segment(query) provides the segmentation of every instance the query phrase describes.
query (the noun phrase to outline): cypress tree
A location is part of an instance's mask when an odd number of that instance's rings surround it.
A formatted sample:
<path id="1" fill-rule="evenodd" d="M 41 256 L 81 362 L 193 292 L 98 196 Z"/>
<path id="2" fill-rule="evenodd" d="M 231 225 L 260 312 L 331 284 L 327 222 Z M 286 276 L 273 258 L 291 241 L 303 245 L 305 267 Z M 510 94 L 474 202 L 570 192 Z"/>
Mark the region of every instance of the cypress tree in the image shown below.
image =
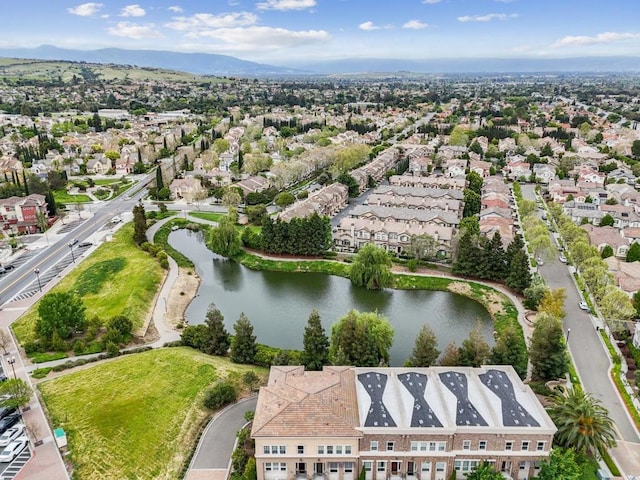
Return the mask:
<path id="1" fill-rule="evenodd" d="M 134 231 L 133 238 L 136 244 L 140 245 L 146 241 L 147 241 L 146 237 L 147 223 L 144 208 L 142 204 L 138 203 L 133 209 L 133 213 Z"/>
<path id="2" fill-rule="evenodd" d="M 211 304 L 207 312 L 205 322 L 208 330 L 207 340 L 203 346 L 203 351 L 208 354 L 223 356 L 227 354 L 230 344 L 229 336 L 224 326 L 224 318 L 219 309 L 218 310 L 214 304 Z"/>
<path id="3" fill-rule="evenodd" d="M 164 184 L 163 179 L 161 166 L 159 164 L 156 170 L 156 185 L 157 193 L 160 189 L 164 188 Z"/>
<path id="4" fill-rule="evenodd" d="M 407 363 L 407 366 L 418 367 L 427 367 L 434 365 L 440 353 L 437 347 L 437 339 L 433 330 L 428 324 L 422 325 L 422 327 L 417 337 L 416 338 L 414 348 L 411 356 Z"/>
<path id="5" fill-rule="evenodd" d="M 243 311 L 234 326 L 235 335 L 231 343 L 231 361 L 235 363 L 251 364 L 254 362 L 257 351 L 257 346 L 255 342 L 256 337 L 253 333 L 253 327 Z"/>
<path id="6" fill-rule="evenodd" d="M 23 182 L 24 186 L 25 196 L 28 196 L 29 194 L 29 189 L 28 184 L 26 178 L 25 170 L 22 170 Z"/>
<path id="7" fill-rule="evenodd" d="M 314 309 L 309 316 L 307 325 L 304 332 L 303 343 L 304 347 L 301 359 L 307 370 L 321 370 L 324 365 L 328 364 L 329 358 L 329 341 L 321 322 L 318 312 Z"/>

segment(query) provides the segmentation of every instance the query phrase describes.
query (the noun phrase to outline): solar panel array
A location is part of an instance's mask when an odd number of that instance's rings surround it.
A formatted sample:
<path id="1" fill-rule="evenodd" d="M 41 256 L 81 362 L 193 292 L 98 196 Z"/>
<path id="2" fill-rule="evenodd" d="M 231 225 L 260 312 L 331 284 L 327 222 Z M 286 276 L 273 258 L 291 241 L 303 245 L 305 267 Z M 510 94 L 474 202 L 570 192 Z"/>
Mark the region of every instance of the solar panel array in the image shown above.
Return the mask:
<path id="1" fill-rule="evenodd" d="M 516 399 L 513 384 L 506 373 L 492 368 L 485 373 L 479 375 L 481 382 L 501 400 L 503 425 L 506 426 L 533 426 L 540 427 L 539 423 Z"/>
<path id="2" fill-rule="evenodd" d="M 461 426 L 487 426 L 487 423 L 470 401 L 468 397 L 468 389 L 467 378 L 465 374 L 453 371 L 448 371 L 439 374 L 440 379 L 442 384 L 446 386 L 455 396 L 457 401 L 456 410 L 456 425 Z"/>
<path id="3" fill-rule="evenodd" d="M 388 375 L 375 372 L 366 372 L 358 375 L 358 379 L 369 395 L 371 400 L 371 404 L 367 416 L 365 423 L 365 427 L 397 427 L 396 423 L 389 412 L 383 401 L 383 395 L 388 379 Z"/>
<path id="4" fill-rule="evenodd" d="M 414 398 L 411 422 L 411 427 L 442 427 L 442 424 L 427 402 L 424 395 L 426 390 L 428 379 L 427 375 L 415 372 L 409 372 L 398 375 L 398 379 Z"/>

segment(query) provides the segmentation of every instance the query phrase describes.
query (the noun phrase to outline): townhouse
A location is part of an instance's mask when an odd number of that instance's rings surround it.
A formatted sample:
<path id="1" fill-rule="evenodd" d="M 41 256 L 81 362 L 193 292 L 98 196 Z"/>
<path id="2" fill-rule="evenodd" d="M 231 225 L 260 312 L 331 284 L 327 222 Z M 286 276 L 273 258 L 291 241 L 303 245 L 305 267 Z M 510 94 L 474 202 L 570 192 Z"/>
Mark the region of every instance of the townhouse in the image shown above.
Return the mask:
<path id="1" fill-rule="evenodd" d="M 332 217 L 346 207 L 348 203 L 348 188 L 343 184 L 336 182 L 313 192 L 305 199 L 295 203 L 280 213 L 279 218 L 287 222 L 294 218 L 304 218 L 314 213 L 314 212 L 321 216 L 327 216 Z"/>
<path id="2" fill-rule="evenodd" d="M 548 458 L 556 428 L 530 388 L 521 381 L 511 366 L 405 368 L 358 368 L 343 366 L 327 366 L 320 372 L 307 371 L 301 366 L 273 366 L 270 373 L 268 384 L 260 390 L 251 432 L 256 448 L 257 480 L 355 480 L 362 471 L 366 480 L 446 480 L 455 472 L 458 478 L 464 478 L 479 462 L 488 461 L 508 479 L 524 480 L 536 474 L 542 460 Z"/>
<path id="3" fill-rule="evenodd" d="M 3 230 L 13 233 L 34 233 L 39 230 L 38 223 L 38 216 L 43 214 L 46 219 L 48 216 L 48 210 L 44 195 L 36 194 L 32 194 L 25 197 L 18 197 L 14 196 L 4 199 L 0 199 L 0 221 Z"/>

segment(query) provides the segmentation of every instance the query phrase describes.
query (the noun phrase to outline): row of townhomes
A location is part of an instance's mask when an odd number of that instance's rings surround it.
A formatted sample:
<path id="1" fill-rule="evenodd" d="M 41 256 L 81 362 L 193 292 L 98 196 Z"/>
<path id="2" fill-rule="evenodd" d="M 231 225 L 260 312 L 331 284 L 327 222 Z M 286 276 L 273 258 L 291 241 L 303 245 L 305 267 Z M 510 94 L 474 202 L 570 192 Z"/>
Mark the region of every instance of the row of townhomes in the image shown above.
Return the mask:
<path id="1" fill-rule="evenodd" d="M 44 195 L 32 194 L 25 197 L 11 197 L 4 199 L 0 199 L 0 223 L 2 230 L 15 234 L 22 233 L 35 233 L 39 230 L 38 223 L 38 216 L 44 218 L 48 218 L 48 210 Z"/>
<path id="2" fill-rule="evenodd" d="M 481 210 L 479 214 L 479 222 L 480 232 L 488 238 L 492 238 L 495 233 L 499 233 L 505 247 L 513 240 L 515 233 L 515 216 L 514 203 L 509 185 L 505 183 L 501 176 L 491 176 L 484 179 L 481 195 Z"/>
<path id="3" fill-rule="evenodd" d="M 355 480 L 364 469 L 366 480 L 447 480 L 455 470 L 458 478 L 463 478 L 482 461 L 490 462 L 508 478 L 524 480 L 536 475 L 541 461 L 548 457 L 556 428 L 531 389 L 522 382 L 511 366 L 403 368 L 375 368 L 326 366 L 322 372 L 307 371 L 301 366 L 273 366 L 268 383 L 260 391 L 251 434 L 256 444 L 257 480 Z"/>

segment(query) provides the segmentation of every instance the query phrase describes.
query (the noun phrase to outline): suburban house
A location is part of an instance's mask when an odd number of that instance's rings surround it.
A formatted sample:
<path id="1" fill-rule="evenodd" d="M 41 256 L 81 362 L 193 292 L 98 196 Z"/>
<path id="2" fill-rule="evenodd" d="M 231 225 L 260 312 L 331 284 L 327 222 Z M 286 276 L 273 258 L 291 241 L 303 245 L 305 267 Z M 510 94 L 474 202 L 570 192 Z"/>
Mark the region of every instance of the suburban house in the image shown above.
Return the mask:
<path id="1" fill-rule="evenodd" d="M 389 185 L 396 186 L 410 187 L 433 188 L 447 188 L 463 190 L 466 186 L 466 178 L 453 178 L 430 176 L 396 175 L 389 177 Z"/>
<path id="2" fill-rule="evenodd" d="M 200 179 L 192 177 L 188 177 L 183 179 L 179 178 L 172 181 L 169 187 L 170 192 L 173 199 L 184 199 L 188 201 L 196 200 L 206 192 L 201 183 Z"/>
<path id="3" fill-rule="evenodd" d="M 88 174 L 98 174 L 102 175 L 107 173 L 111 168 L 111 160 L 107 158 L 102 154 L 97 154 L 92 158 L 88 159 L 86 163 L 86 170 Z"/>
<path id="4" fill-rule="evenodd" d="M 503 169 L 503 172 L 506 177 L 512 180 L 517 180 L 521 178 L 529 179 L 531 172 L 531 166 L 529 163 L 517 160 L 509 162 Z"/>
<path id="5" fill-rule="evenodd" d="M 525 480 L 537 474 L 541 461 L 548 458 L 556 428 L 531 389 L 521 381 L 511 366 L 405 368 L 325 366 L 323 371 L 305 371 L 304 366 L 272 366 L 267 386 L 260 389 L 251 435 L 255 442 L 255 455 L 258 480 L 294 480 L 298 479 L 355 480 L 363 470 L 366 480 L 406 479 L 411 480 L 447 480 L 454 472 L 462 479 L 482 461 L 490 462 L 507 479 Z"/>
<path id="6" fill-rule="evenodd" d="M 239 182 L 235 185 L 239 187 L 244 191 L 244 195 L 255 192 L 259 192 L 264 190 L 270 187 L 269 181 L 265 178 L 261 176 L 251 176 Z"/>
<path id="7" fill-rule="evenodd" d="M 348 203 L 348 188 L 342 184 L 337 182 L 313 192 L 305 199 L 295 203 L 283 211 L 279 216 L 283 221 L 289 221 L 293 218 L 304 218 L 311 215 L 315 212 L 321 216 L 327 216 L 332 217 L 346 207 Z"/>
<path id="8" fill-rule="evenodd" d="M 452 211 L 461 214 L 463 209 L 463 192 L 460 190 L 431 188 L 409 187 L 401 187 L 384 185 L 376 188 L 368 197 L 364 204 L 376 206 L 425 210 L 429 210 L 433 209 L 447 211 Z"/>
<path id="9" fill-rule="evenodd" d="M 535 176 L 536 180 L 537 180 L 544 184 L 549 184 L 555 177 L 555 168 L 547 164 L 536 163 L 533 167 L 533 172 Z"/>
<path id="10" fill-rule="evenodd" d="M 0 220 L 3 230 L 13 233 L 35 233 L 38 229 L 38 213 L 48 218 L 48 210 L 44 195 L 36 194 L 32 194 L 25 197 L 18 197 L 14 196 L 4 199 L 0 199 Z"/>

